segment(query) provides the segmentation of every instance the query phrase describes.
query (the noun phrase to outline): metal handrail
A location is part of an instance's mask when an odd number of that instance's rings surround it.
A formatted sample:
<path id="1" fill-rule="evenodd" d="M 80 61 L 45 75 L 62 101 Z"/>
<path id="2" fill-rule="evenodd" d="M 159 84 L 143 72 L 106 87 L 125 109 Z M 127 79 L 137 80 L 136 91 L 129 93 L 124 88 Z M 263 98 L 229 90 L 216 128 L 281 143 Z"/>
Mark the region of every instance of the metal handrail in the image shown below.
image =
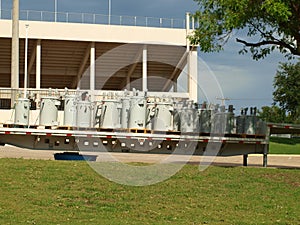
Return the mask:
<path id="1" fill-rule="evenodd" d="M 185 29 L 186 27 L 186 23 L 185 19 L 161 18 L 151 17 L 129 16 L 122 16 L 98 14 L 84 13 L 60 12 L 41 11 L 27 10 L 20 10 L 20 20 L 33 21 L 51 22 L 76 23 L 93 24 L 114 25 L 131 26 L 154 27 Z M 0 15 L 0 19 L 12 20 L 12 10 L 1 10 Z"/>

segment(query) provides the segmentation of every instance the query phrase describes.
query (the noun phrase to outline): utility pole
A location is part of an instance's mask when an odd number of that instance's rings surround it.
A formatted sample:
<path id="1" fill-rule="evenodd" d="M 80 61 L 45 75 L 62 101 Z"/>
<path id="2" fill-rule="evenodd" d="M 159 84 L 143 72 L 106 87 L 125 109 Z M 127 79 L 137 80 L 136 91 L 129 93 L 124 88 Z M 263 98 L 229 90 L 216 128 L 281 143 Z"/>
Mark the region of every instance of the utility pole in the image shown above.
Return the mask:
<path id="1" fill-rule="evenodd" d="M 221 100 L 221 105 L 224 106 L 225 106 L 225 101 L 230 100 L 232 99 L 221 97 L 216 97 L 217 100 Z"/>

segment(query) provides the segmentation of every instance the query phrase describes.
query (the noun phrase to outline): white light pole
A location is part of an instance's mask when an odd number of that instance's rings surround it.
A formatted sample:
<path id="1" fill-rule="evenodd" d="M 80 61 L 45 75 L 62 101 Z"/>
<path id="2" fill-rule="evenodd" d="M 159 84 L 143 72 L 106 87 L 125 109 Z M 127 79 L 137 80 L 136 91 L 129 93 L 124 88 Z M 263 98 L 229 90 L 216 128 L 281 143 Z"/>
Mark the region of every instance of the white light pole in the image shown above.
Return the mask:
<path id="1" fill-rule="evenodd" d="M 57 0 L 54 0 L 54 4 L 55 18 L 55 22 L 57 22 Z"/>
<path id="2" fill-rule="evenodd" d="M 2 19 L 2 1 L 0 0 L 0 19 Z"/>
<path id="3" fill-rule="evenodd" d="M 11 85 L 12 90 L 11 99 L 11 105 L 13 108 L 16 98 L 16 92 L 15 90 L 19 88 L 19 0 L 13 0 L 12 21 L 12 46 L 11 53 Z"/>
<path id="4" fill-rule="evenodd" d="M 27 97 L 27 88 L 28 74 L 28 70 L 27 66 L 28 56 L 27 57 L 28 51 L 28 32 L 29 24 L 26 24 L 25 27 L 26 31 L 25 42 L 25 57 L 24 74 L 24 99 L 28 98 Z"/>
<path id="5" fill-rule="evenodd" d="M 108 0 L 108 23 L 110 26 L 111 22 L 111 0 Z"/>

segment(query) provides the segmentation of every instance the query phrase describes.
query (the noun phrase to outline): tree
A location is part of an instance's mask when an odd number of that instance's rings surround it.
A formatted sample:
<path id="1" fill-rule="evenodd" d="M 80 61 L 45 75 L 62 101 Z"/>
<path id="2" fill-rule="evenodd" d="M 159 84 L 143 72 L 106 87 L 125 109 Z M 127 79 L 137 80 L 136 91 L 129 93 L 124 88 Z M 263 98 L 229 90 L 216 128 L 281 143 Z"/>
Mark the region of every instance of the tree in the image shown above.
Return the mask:
<path id="1" fill-rule="evenodd" d="M 262 59 L 276 49 L 277 49 L 287 57 L 300 56 L 300 0 L 193 0 L 197 2 L 200 8 L 194 15 L 195 20 L 199 22 L 199 26 L 189 38 L 192 44 L 200 46 L 201 51 L 206 52 L 222 51 L 224 45 L 228 40 L 234 31 L 241 30 L 247 31 L 247 37 L 244 39 L 237 38 L 236 41 L 244 45 L 240 53 L 244 54 L 250 51 L 254 60 Z M 258 40 L 254 41 L 255 37 Z"/>
<path id="2" fill-rule="evenodd" d="M 274 106 L 263 106 L 261 110 L 259 110 L 258 115 L 261 119 L 267 122 L 279 123 L 283 123 L 288 122 L 287 119 L 286 112 L 282 109 L 277 106 L 273 105 Z"/>
<path id="3" fill-rule="evenodd" d="M 286 63 L 281 63 L 274 79 L 274 86 L 275 90 L 273 93 L 273 99 L 275 103 L 279 104 L 280 107 L 288 113 L 291 119 L 295 122 L 300 122 L 300 65 L 300 60 L 297 64 Z"/>

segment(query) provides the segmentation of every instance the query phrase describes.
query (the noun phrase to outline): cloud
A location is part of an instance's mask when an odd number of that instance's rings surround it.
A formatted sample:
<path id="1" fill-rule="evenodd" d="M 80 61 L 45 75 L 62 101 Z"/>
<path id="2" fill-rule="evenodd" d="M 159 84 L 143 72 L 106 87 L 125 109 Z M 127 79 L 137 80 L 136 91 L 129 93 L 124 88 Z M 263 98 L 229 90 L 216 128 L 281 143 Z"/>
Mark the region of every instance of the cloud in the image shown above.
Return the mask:
<path id="1" fill-rule="evenodd" d="M 234 103 L 238 108 L 246 106 L 256 106 L 260 107 L 264 105 L 269 105 L 272 103 L 273 81 L 279 62 L 287 60 L 280 54 L 274 53 L 260 61 L 256 61 L 252 60 L 251 55 L 239 55 L 238 52 L 241 46 L 232 39 L 227 44 L 224 51 L 217 53 L 204 54 L 200 53 L 200 57 L 205 61 L 217 78 L 222 88 L 225 97 L 232 99 L 232 100 L 226 103 Z M 201 69 L 199 69 L 200 77 L 199 83 L 201 81 Z"/>

